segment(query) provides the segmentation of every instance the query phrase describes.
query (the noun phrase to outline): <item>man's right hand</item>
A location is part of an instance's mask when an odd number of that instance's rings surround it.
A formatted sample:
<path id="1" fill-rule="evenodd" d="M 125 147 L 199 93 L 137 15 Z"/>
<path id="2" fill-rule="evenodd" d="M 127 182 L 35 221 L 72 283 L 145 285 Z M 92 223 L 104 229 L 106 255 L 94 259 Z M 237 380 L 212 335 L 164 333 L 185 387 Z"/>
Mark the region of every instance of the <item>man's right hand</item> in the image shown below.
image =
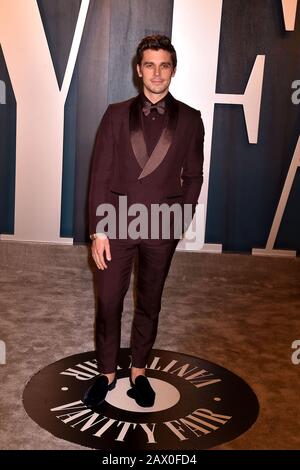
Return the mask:
<path id="1" fill-rule="evenodd" d="M 104 239 L 97 238 L 93 240 L 91 248 L 92 250 L 92 256 L 98 268 L 102 270 L 107 269 L 107 266 L 104 258 L 104 254 L 105 252 L 105 257 L 107 261 L 111 261 L 111 257 L 109 240 L 108 238 Z"/>

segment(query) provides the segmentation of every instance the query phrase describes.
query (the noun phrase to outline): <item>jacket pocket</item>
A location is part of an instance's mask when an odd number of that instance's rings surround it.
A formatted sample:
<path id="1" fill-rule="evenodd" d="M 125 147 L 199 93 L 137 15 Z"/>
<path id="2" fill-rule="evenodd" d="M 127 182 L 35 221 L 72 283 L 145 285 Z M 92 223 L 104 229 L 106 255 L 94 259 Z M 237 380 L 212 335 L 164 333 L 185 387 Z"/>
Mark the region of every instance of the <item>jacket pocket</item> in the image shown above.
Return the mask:
<path id="1" fill-rule="evenodd" d="M 110 189 L 110 192 L 116 195 L 120 196 L 124 196 L 127 194 L 114 190 Z"/>
<path id="2" fill-rule="evenodd" d="M 179 198 L 183 197 L 183 193 L 177 193 L 179 194 L 170 195 L 166 196 L 166 199 L 172 199 Z"/>

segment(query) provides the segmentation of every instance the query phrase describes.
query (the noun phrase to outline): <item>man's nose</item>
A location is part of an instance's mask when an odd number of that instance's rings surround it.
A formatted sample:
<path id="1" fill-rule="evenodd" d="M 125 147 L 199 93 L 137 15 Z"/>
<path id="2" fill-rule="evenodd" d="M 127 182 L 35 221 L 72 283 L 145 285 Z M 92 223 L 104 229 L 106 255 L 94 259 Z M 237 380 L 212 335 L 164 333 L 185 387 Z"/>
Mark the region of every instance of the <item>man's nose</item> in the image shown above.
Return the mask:
<path id="1" fill-rule="evenodd" d="M 154 72 L 155 76 L 159 76 L 160 74 L 160 67 L 159 66 L 155 66 Z"/>

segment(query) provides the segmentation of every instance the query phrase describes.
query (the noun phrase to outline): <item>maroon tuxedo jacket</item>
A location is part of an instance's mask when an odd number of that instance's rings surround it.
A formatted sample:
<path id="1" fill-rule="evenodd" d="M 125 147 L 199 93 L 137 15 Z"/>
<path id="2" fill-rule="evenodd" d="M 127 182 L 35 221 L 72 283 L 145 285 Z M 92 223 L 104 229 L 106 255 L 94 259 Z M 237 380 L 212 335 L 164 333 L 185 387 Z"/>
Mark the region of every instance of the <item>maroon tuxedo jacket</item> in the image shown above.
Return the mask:
<path id="1" fill-rule="evenodd" d="M 109 105 L 103 117 L 97 132 L 92 158 L 91 181 L 89 199 L 89 226 L 90 234 L 97 232 L 96 227 L 100 217 L 96 216 L 97 207 L 103 203 L 110 203 L 115 204 L 117 195 L 127 195 L 129 205 L 136 202 L 148 203 L 167 203 L 171 204 L 175 202 L 192 204 L 194 212 L 200 192 L 203 180 L 203 152 L 204 130 L 200 112 L 177 100 L 169 93 L 166 98 L 166 103 L 168 111 L 166 125 L 151 155 L 148 156 L 142 128 L 141 109 L 141 95 L 120 103 Z"/>

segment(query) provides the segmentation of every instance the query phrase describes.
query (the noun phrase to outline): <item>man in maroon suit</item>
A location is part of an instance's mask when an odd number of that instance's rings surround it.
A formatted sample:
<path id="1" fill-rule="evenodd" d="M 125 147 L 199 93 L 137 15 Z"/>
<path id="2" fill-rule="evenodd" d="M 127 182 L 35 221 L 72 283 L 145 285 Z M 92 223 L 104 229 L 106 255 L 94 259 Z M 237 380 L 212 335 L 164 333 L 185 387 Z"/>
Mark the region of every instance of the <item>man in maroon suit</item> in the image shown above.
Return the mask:
<path id="1" fill-rule="evenodd" d="M 110 105 L 104 115 L 98 130 L 93 153 L 89 204 L 90 218 L 90 231 L 92 242 L 92 255 L 97 267 L 96 280 L 98 292 L 98 308 L 96 322 L 96 339 L 97 357 L 100 375 L 84 395 L 84 403 L 88 406 L 97 406 L 103 402 L 108 391 L 116 386 L 116 371 L 120 340 L 121 319 L 124 298 L 129 286 L 134 256 L 138 254 L 137 292 L 135 313 L 132 325 L 131 345 L 132 361 L 129 396 L 135 399 L 140 406 L 153 406 L 155 397 L 155 392 L 145 374 L 145 367 L 156 337 L 163 288 L 179 237 L 173 235 L 174 217 L 169 219 L 170 236 L 166 238 L 161 227 L 151 238 L 151 206 L 163 203 L 169 207 L 176 203 L 182 208 L 189 205 L 194 214 L 203 179 L 203 150 L 204 130 L 200 112 L 177 100 L 169 92 L 169 85 L 175 73 L 177 61 L 175 50 L 167 36 L 156 35 L 143 38 L 137 49 L 137 72 L 143 83 L 143 92 L 136 97 L 124 102 Z M 132 220 L 132 211 L 127 219 L 120 208 L 120 198 L 126 199 L 128 208 L 139 202 L 148 210 L 149 229 L 146 236 L 131 237 L 127 230 Z M 104 213 L 101 209 L 102 204 L 111 204 L 117 211 L 116 234 L 104 230 L 102 225 Z M 181 235 L 187 227 L 187 220 L 183 226 L 181 219 Z"/>

